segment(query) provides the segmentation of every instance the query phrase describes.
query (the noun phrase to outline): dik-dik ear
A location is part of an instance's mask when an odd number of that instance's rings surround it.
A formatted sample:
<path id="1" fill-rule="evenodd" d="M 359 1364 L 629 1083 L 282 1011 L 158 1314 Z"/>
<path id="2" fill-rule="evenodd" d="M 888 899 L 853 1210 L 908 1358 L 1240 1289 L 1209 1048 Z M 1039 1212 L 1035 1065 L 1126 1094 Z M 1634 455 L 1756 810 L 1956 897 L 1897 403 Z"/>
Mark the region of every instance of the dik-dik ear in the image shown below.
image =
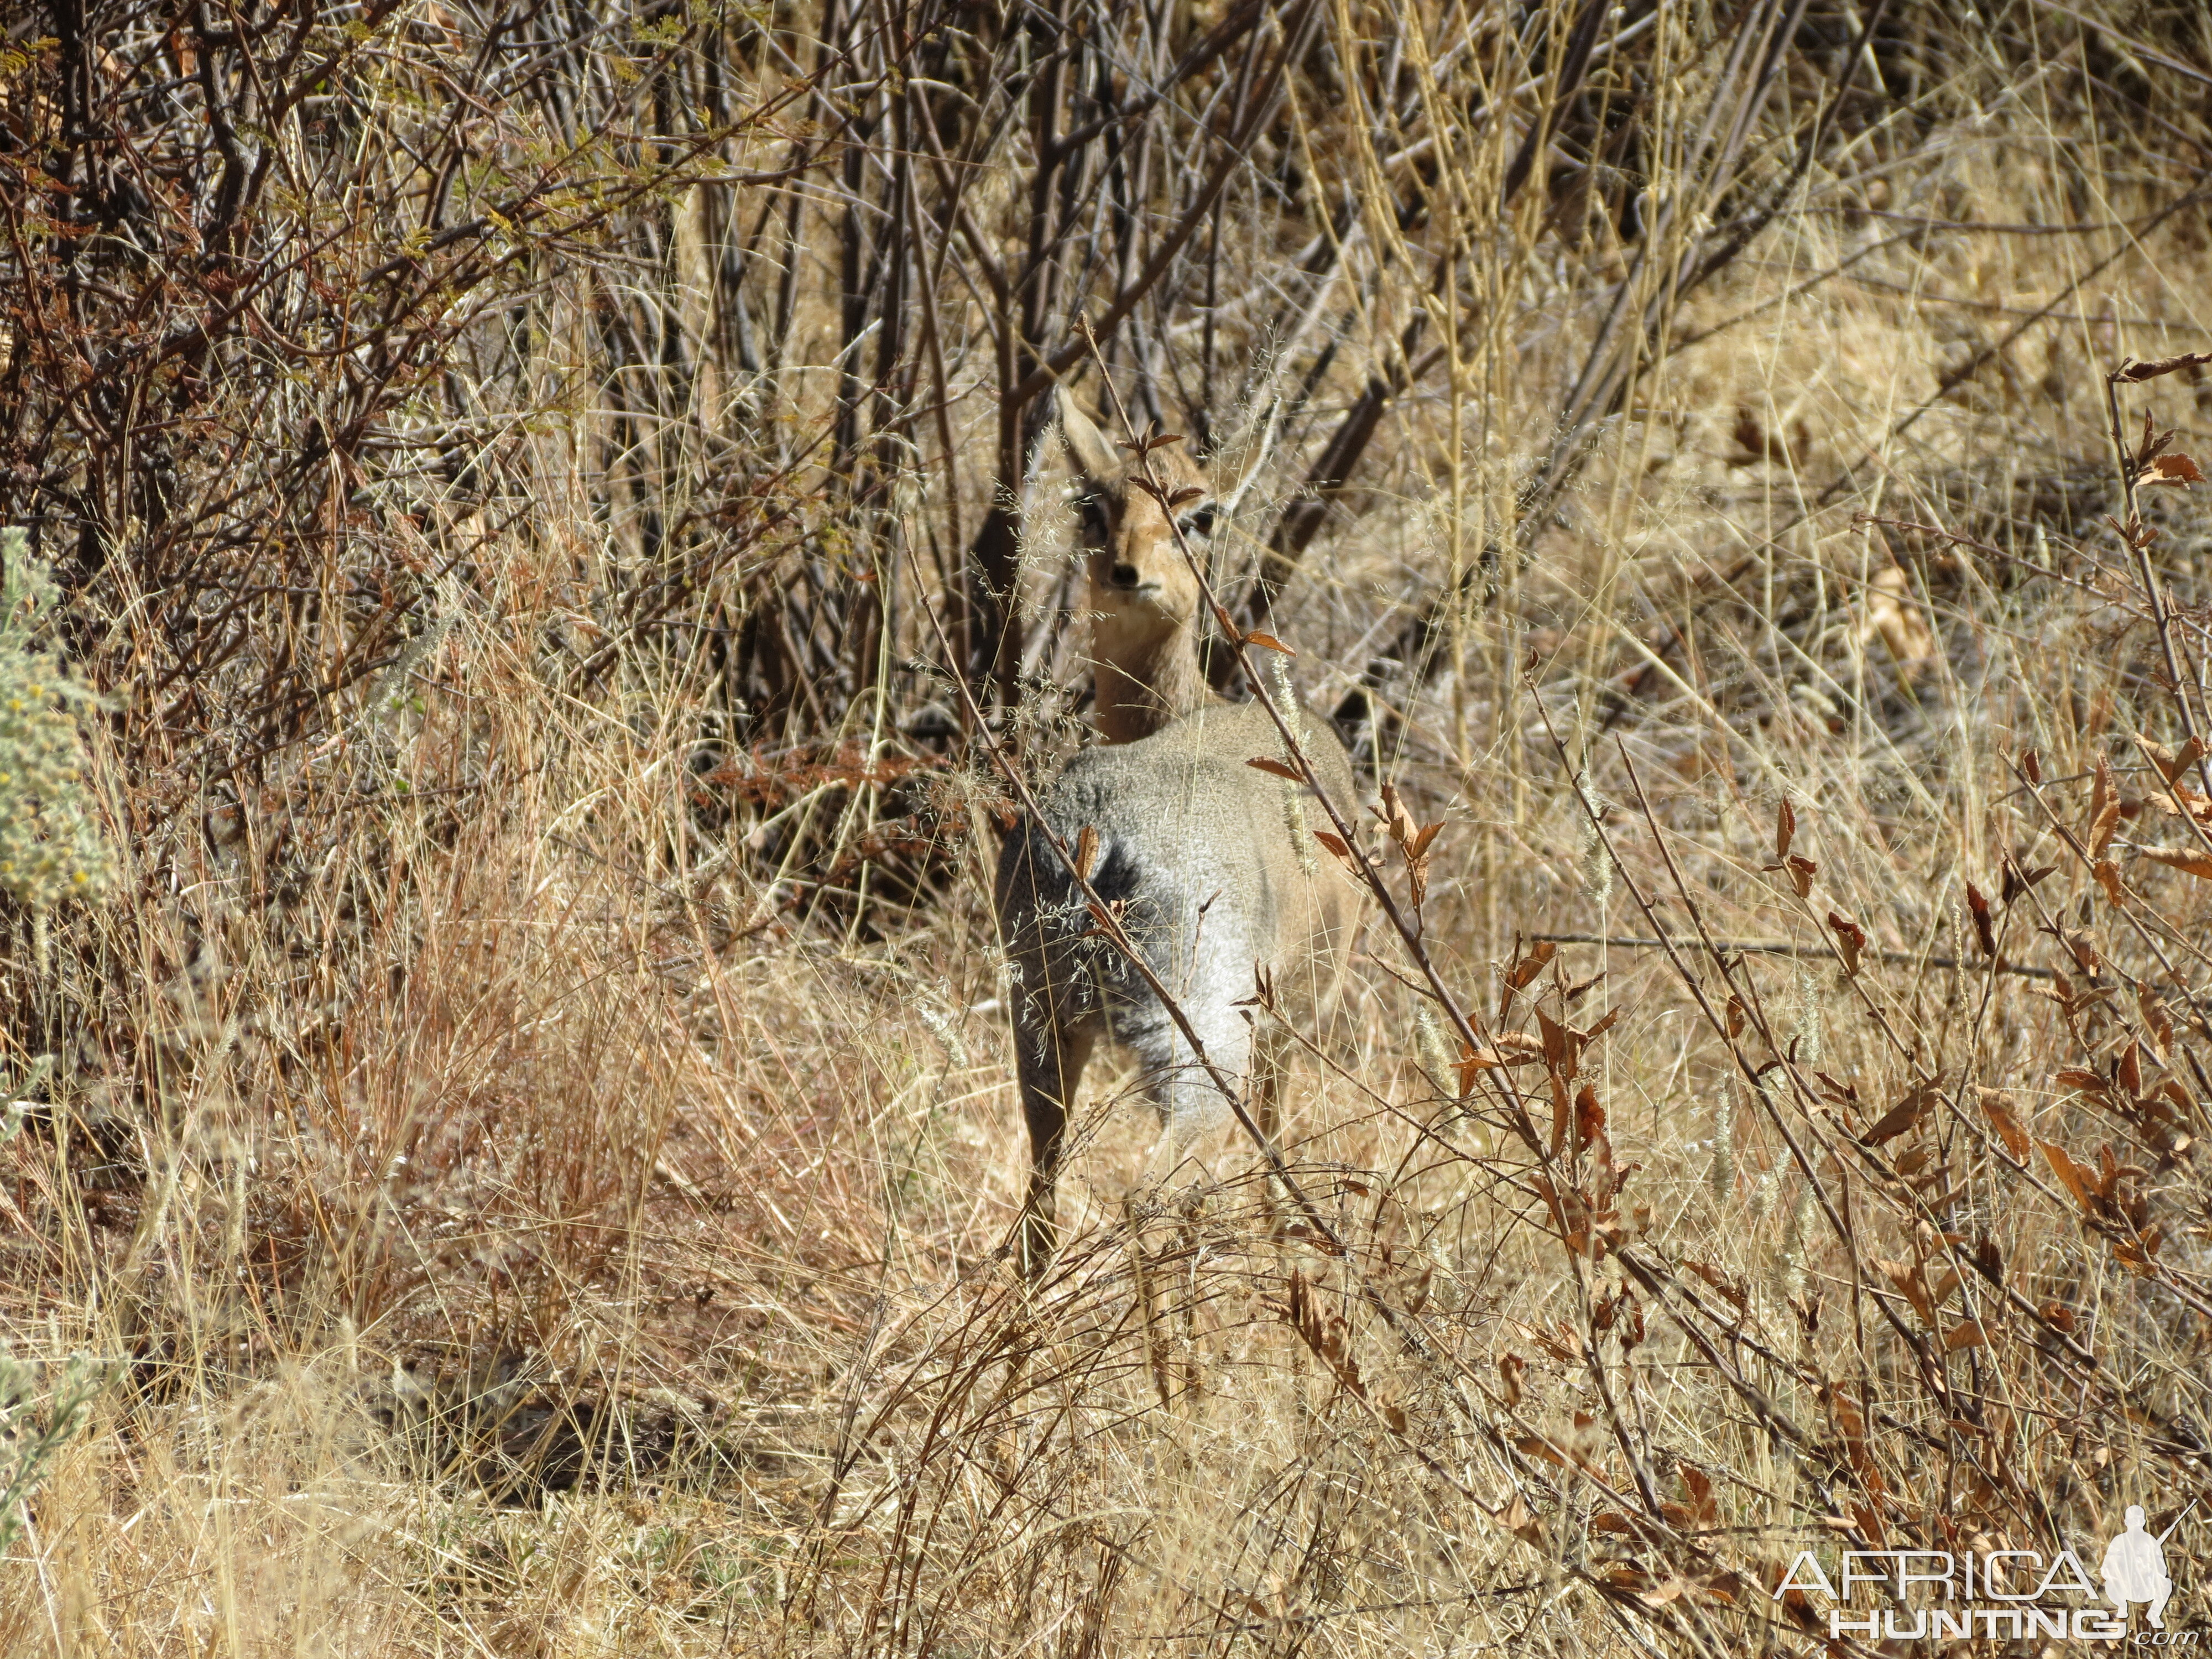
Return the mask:
<path id="1" fill-rule="evenodd" d="M 1059 410 L 1063 434 L 1080 471 L 1093 486 L 1110 486 L 1119 482 L 1125 471 L 1124 455 L 1111 444 L 1062 386 L 1059 392 Z"/>

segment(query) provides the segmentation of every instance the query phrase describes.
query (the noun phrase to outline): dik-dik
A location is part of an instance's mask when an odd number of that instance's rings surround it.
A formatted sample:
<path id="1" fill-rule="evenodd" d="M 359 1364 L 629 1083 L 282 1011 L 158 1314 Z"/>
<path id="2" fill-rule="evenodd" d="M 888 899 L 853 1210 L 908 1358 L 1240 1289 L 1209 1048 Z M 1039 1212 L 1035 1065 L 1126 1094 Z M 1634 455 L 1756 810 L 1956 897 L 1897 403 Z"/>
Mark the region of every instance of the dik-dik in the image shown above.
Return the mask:
<path id="1" fill-rule="evenodd" d="M 1063 396 L 1063 429 L 1082 477 L 1099 744 L 1079 752 L 1037 799 L 1042 822 L 1026 821 L 1006 839 L 997 871 L 996 909 L 1009 963 L 1019 1087 L 1031 1145 L 1031 1174 L 1021 1241 L 1023 1273 L 1039 1273 L 1054 1248 L 1054 1191 L 1070 1108 L 1087 1059 L 1103 1038 L 1133 1052 L 1163 1127 L 1143 1182 L 1152 1187 L 1175 1175 L 1197 1140 L 1231 1121 L 1231 1108 L 1145 977 L 1095 927 L 1085 898 L 1054 845 L 1090 850 L 1088 879 L 1188 1019 L 1213 1068 L 1247 1085 L 1253 1119 L 1273 1143 L 1285 1034 L 1251 1007 L 1256 969 L 1267 971 L 1290 1018 L 1309 1015 L 1337 979 L 1358 914 L 1355 888 L 1312 837 L 1330 821 L 1306 787 L 1248 765 L 1254 757 L 1285 758 L 1281 735 L 1265 708 L 1216 697 L 1201 670 L 1197 646 L 1203 595 L 1161 501 L 1135 482 L 1139 471 Z M 1354 811 L 1355 783 L 1347 755 L 1329 726 L 1285 700 L 1278 702 L 1338 811 Z M 1204 493 L 1174 507 L 1192 550 L 1203 554 L 1216 512 L 1205 477 L 1178 446 L 1152 450 L 1151 469 L 1170 499 L 1193 488 Z"/>

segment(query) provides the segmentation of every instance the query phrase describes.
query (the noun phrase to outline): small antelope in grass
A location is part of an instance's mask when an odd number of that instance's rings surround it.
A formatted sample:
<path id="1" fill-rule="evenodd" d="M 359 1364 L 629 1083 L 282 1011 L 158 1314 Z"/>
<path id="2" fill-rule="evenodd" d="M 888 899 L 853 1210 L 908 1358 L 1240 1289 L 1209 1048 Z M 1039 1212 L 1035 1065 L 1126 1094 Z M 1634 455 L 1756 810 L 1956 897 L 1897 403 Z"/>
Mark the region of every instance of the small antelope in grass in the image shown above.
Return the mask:
<path id="1" fill-rule="evenodd" d="M 1258 969 L 1268 975 L 1289 1017 L 1311 1014 L 1334 989 L 1358 912 L 1357 890 L 1312 837 L 1329 820 L 1304 786 L 1246 764 L 1255 757 L 1284 760 L 1282 737 L 1265 708 L 1216 697 L 1200 669 L 1197 636 L 1204 596 L 1160 501 L 1133 480 L 1137 471 L 1064 396 L 1062 428 L 1082 476 L 1100 745 L 1079 751 L 1037 799 L 1042 823 L 1026 821 L 1006 839 L 997 871 L 996 908 L 1010 971 L 1019 1086 L 1033 1158 L 1020 1246 L 1024 1276 L 1039 1274 L 1054 1247 L 1054 1190 L 1070 1107 L 1087 1059 L 1102 1038 L 1133 1052 L 1164 1126 L 1142 1185 L 1154 1188 L 1177 1172 L 1196 1140 L 1230 1122 L 1232 1109 L 1143 976 L 1093 926 L 1084 896 L 1051 842 L 1089 854 L 1088 878 L 1188 1018 L 1211 1063 L 1229 1079 L 1248 1079 L 1251 1115 L 1272 1144 L 1287 1035 L 1275 1022 L 1248 1017 Z M 1287 699 L 1277 700 L 1338 811 L 1354 811 L 1357 791 L 1349 760 L 1334 731 Z M 1178 446 L 1152 451 L 1152 472 L 1170 499 L 1207 481 Z M 1203 550 L 1217 508 L 1207 493 L 1174 508 L 1194 550 Z"/>

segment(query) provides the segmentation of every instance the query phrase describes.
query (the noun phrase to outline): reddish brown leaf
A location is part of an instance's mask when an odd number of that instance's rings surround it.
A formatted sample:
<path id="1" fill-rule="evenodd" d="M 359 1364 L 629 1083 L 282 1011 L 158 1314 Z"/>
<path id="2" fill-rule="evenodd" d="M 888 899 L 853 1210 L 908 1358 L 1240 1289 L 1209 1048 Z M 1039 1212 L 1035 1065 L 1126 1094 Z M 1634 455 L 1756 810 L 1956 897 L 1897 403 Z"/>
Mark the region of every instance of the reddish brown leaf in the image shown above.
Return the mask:
<path id="1" fill-rule="evenodd" d="M 1079 878 L 1087 882 L 1095 862 L 1099 837 L 1094 826 L 1085 823 L 1079 830 L 1073 857 L 1075 872 Z"/>
<path id="2" fill-rule="evenodd" d="M 2168 791 L 2154 794 L 2149 798 L 2161 813 L 2170 817 L 2185 816 L 2202 824 L 2212 827 L 2212 799 L 2186 783 L 2177 781 L 2169 786 Z"/>
<path id="3" fill-rule="evenodd" d="M 1525 1455 L 1547 1462 L 1563 1468 L 1570 1468 L 1566 1457 L 1538 1435 L 1515 1437 L 1513 1444 Z"/>
<path id="4" fill-rule="evenodd" d="M 1618 1338 L 1624 1350 L 1633 1349 L 1645 1340 L 1646 1328 L 1641 1304 L 1624 1288 L 1620 1300 L 1626 1304 L 1626 1323 L 1621 1326 Z"/>
<path id="5" fill-rule="evenodd" d="M 1553 1020 L 1538 1008 L 1536 1014 L 1547 1068 L 1565 1080 L 1571 1080 L 1576 1073 L 1579 1044 L 1571 1029 Z"/>
<path id="6" fill-rule="evenodd" d="M 2159 1094 L 2172 1104 L 2178 1114 L 2184 1121 L 2195 1121 L 2197 1115 L 2195 1106 L 2188 1092 L 2177 1079 L 2169 1078 L 2160 1085 Z M 2179 1152 L 2183 1146 L 2179 1145 L 2172 1150 Z M 2187 1138 L 2183 1137 L 2182 1145 L 2186 1145 Z"/>
<path id="7" fill-rule="evenodd" d="M 1468 1048 L 1462 1045 L 1462 1051 L 1457 1067 L 1458 1097 L 1463 1101 L 1472 1093 L 1476 1080 L 1482 1071 L 1506 1063 L 1494 1050 Z"/>
<path id="8" fill-rule="evenodd" d="M 1941 1096 L 1933 1085 L 1921 1085 L 1911 1091 L 1860 1136 L 1861 1143 L 1873 1147 L 1910 1131 L 1925 1119 Z"/>
<path id="9" fill-rule="evenodd" d="M 1800 855 L 1792 854 L 1784 860 L 1784 865 L 1798 898 L 1808 899 L 1819 866 L 1816 863 Z"/>
<path id="10" fill-rule="evenodd" d="M 2203 476 L 2192 459 L 2185 454 L 2172 453 L 2158 457 L 2152 461 L 2136 482 L 2142 487 L 2162 485 L 2185 486 L 2203 481 Z"/>
<path id="11" fill-rule="evenodd" d="M 1554 957 L 1557 949 L 1556 943 L 1547 940 L 1540 940 L 1504 975 L 1498 1011 L 1501 1019 L 1509 1008 L 1515 995 L 1528 986 Z"/>
<path id="12" fill-rule="evenodd" d="M 2142 847 L 2137 849 L 2144 857 L 2201 879 L 2212 880 L 2212 855 L 2196 848 L 2170 848 Z"/>
<path id="13" fill-rule="evenodd" d="M 2171 1017 L 2162 1000 L 2145 984 L 2138 984 L 2136 991 L 2138 1012 L 2156 1047 L 2161 1063 L 2166 1063 L 2166 1052 L 2171 1049 L 2174 1038 L 2174 1030 Z"/>
<path id="14" fill-rule="evenodd" d="M 1678 1466 L 1683 1485 L 1691 1499 L 1691 1518 L 1698 1525 L 1708 1526 L 1718 1523 L 1718 1512 L 1711 1478 L 1695 1465 L 1685 1462 Z"/>
<path id="15" fill-rule="evenodd" d="M 1775 841 L 1776 849 L 1775 856 L 1778 863 L 1786 861 L 1790 854 L 1796 828 L 1796 815 L 1786 796 L 1778 804 Z"/>
<path id="16" fill-rule="evenodd" d="M 1301 1273 L 1293 1270 L 1289 1282 L 1285 1321 L 1350 1392 L 1364 1399 L 1368 1393 L 1351 1348 L 1352 1333 L 1343 1316 L 1329 1310 L 1322 1298 L 1315 1295 Z"/>
<path id="17" fill-rule="evenodd" d="M 2139 739 L 2141 746 L 2151 758 L 2164 779 L 2169 785 L 2176 782 L 2183 773 L 2196 763 L 2207 751 L 2203 738 L 2192 734 L 2179 750 L 2170 750 L 2164 745 L 2146 738 Z"/>
<path id="18" fill-rule="evenodd" d="M 1243 635 L 1244 643 L 1279 653 L 1287 656 L 1296 656 L 1296 651 L 1269 634 L 1255 631 Z"/>
<path id="19" fill-rule="evenodd" d="M 1500 1033 L 1493 1046 L 1469 1049 L 1463 1045 L 1458 1068 L 1461 1095 L 1465 1096 L 1472 1090 L 1475 1078 L 1484 1070 L 1529 1064 L 1544 1058 L 1542 1046 L 1537 1040 L 1520 1032 Z"/>
<path id="20" fill-rule="evenodd" d="M 1385 825 L 1394 842 L 1402 849 L 1410 845 L 1417 833 L 1417 827 L 1395 786 L 1386 781 L 1380 788 L 1381 805 L 1375 809 L 1376 816 Z"/>
<path id="21" fill-rule="evenodd" d="M 1967 903 L 1976 932 L 1977 941 L 1984 955 L 1992 957 L 1997 953 L 1989 901 L 1970 880 L 1966 885 Z"/>
<path id="22" fill-rule="evenodd" d="M 1996 1129 L 2001 1139 L 2015 1158 L 2026 1158 L 2031 1139 L 2017 1118 L 2016 1102 L 2008 1091 L 1984 1088 L 1979 1091 L 1980 1103 L 1984 1114 Z"/>
<path id="23" fill-rule="evenodd" d="M 1492 1516 L 1503 1528 L 1524 1541 L 1541 1547 L 1546 1544 L 1547 1536 L 1541 1517 L 1534 1516 L 1517 1490 L 1509 1502 Z"/>
<path id="24" fill-rule="evenodd" d="M 2056 865 L 2043 866 L 2025 872 L 2008 857 L 2005 862 L 2000 903 L 2008 908 L 2021 896 L 2055 872 Z"/>
<path id="25" fill-rule="evenodd" d="M 1540 940 L 1533 945 L 1528 953 L 1518 961 L 1507 975 L 1507 981 L 1516 990 L 1525 988 L 1556 955 L 1557 945 L 1551 940 Z"/>
<path id="26" fill-rule="evenodd" d="M 2119 820 L 2118 794 L 2108 758 L 2100 754 L 2094 768 L 2090 808 L 2084 838 L 2093 861 L 2102 858 Z"/>
<path id="27" fill-rule="evenodd" d="M 2185 354 L 2169 358 L 2129 364 L 2115 373 L 2112 377 L 2115 380 L 2126 384 L 2136 384 L 2191 367 L 2212 363 L 2212 352 Z"/>
<path id="28" fill-rule="evenodd" d="M 2117 866 L 2109 859 L 2099 858 L 2092 865 L 2092 874 L 2099 882 L 2109 901 L 2117 907 L 2124 905 L 2124 890 Z"/>
<path id="29" fill-rule="evenodd" d="M 1296 782 L 1303 781 L 1296 769 L 1281 761 L 1265 757 L 1258 757 L 1248 760 L 1246 765 L 1273 775 Z"/>
<path id="30" fill-rule="evenodd" d="M 1886 1258 L 1877 1258 L 1873 1264 L 1909 1301 L 1925 1322 L 1932 1326 L 1937 1322 L 1935 1309 L 1917 1265 Z"/>
<path id="31" fill-rule="evenodd" d="M 1832 930 L 1836 934 L 1844 963 L 1844 971 L 1847 976 L 1855 975 L 1858 969 L 1861 955 L 1867 945 L 1867 936 L 1863 929 L 1854 921 L 1832 909 L 1827 919 Z"/>
<path id="32" fill-rule="evenodd" d="M 2052 1142 L 2039 1140 L 2038 1145 L 2052 1169 L 2086 1214 L 2091 1212 L 2095 1182 L 2091 1172 L 2074 1161 L 2063 1148 Z"/>
<path id="33" fill-rule="evenodd" d="M 1702 1261 L 1685 1259 L 1683 1265 L 1715 1289 L 1740 1310 L 1748 1307 L 1748 1296 L 1744 1285 L 1714 1264 Z"/>
<path id="34" fill-rule="evenodd" d="M 1527 1368 L 1527 1362 L 1516 1353 L 1509 1351 L 1499 1357 L 1498 1364 L 1506 1402 L 1509 1407 L 1519 1406 L 1522 1396 L 1521 1378 Z"/>
<path id="35" fill-rule="evenodd" d="M 1587 1149 L 1604 1133 L 1607 1121 L 1605 1111 L 1597 1098 L 1593 1086 L 1586 1084 L 1578 1092 L 1575 1100 L 1575 1129 L 1578 1149 Z"/>

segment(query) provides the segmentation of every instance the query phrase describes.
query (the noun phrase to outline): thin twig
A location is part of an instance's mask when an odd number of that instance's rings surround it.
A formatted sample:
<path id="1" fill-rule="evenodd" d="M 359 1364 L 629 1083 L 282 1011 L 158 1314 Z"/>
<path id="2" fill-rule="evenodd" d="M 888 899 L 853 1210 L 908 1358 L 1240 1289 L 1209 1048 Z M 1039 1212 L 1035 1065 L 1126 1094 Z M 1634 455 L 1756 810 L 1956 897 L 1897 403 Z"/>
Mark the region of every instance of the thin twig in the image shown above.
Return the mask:
<path id="1" fill-rule="evenodd" d="M 1772 955 L 1809 959 L 1831 960 L 1833 954 L 1828 947 L 1809 948 L 1784 941 L 1717 939 L 1712 943 L 1720 952 Z M 1662 938 L 1553 932 L 1532 933 L 1530 939 L 1554 943 L 1593 945 L 1633 949 L 1668 949 L 1671 942 Z M 1939 969 L 1952 971 L 1978 969 L 1984 964 L 1962 962 L 1948 955 L 1923 956 L 1905 951 L 1868 948 L 1862 951 L 1862 957 L 1871 957 L 1889 964 Z M 1996 970 L 2023 977 L 2048 981 L 2054 977 L 2051 970 L 2000 960 Z"/>

